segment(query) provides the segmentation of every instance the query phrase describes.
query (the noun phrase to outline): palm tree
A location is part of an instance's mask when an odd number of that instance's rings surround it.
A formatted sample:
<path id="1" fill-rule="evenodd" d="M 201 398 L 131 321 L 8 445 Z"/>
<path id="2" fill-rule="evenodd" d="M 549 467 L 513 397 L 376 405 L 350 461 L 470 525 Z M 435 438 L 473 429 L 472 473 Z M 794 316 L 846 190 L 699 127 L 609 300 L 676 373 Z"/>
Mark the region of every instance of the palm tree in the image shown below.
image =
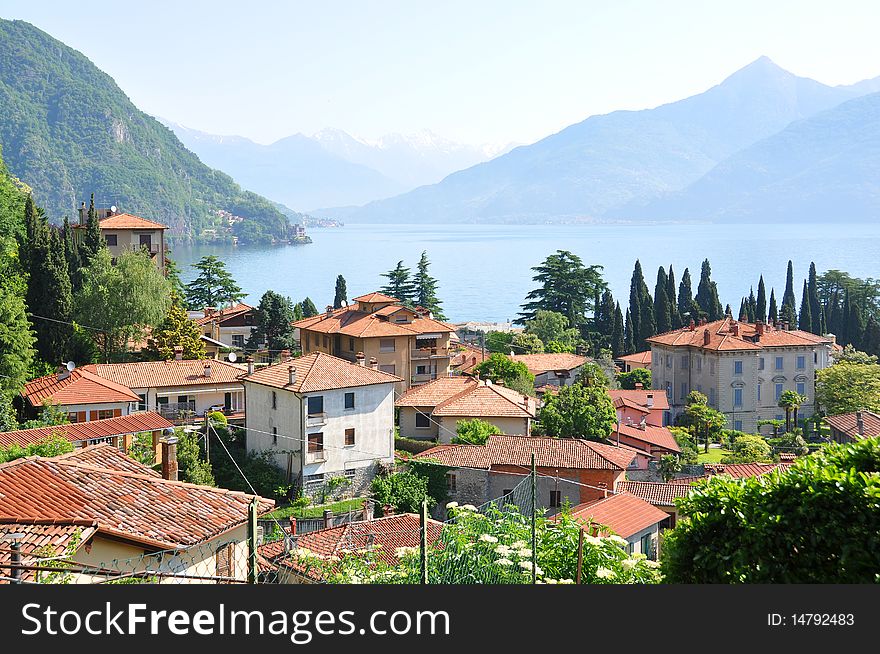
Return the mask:
<path id="1" fill-rule="evenodd" d="M 794 424 L 796 427 L 799 407 L 809 399 L 793 390 L 786 390 L 781 393 L 778 403 L 778 407 L 785 409 L 786 421 L 786 433 L 792 432 L 792 414 Z"/>

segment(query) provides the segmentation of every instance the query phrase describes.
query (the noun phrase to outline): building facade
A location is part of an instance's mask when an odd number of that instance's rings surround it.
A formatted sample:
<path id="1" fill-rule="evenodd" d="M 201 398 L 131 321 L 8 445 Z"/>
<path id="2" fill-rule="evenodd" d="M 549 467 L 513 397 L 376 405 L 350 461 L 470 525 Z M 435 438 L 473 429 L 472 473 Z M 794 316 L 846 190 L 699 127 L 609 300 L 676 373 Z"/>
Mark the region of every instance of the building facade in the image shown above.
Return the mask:
<path id="1" fill-rule="evenodd" d="M 114 260 L 125 252 L 146 250 L 159 270 L 165 274 L 166 250 L 164 235 L 167 226 L 141 217 L 125 213 L 117 213 L 114 207 L 110 209 L 97 209 L 101 231 L 106 241 L 108 249 Z M 74 237 L 79 240 L 83 237 L 87 219 L 84 203 L 79 209 L 80 223 L 73 226 Z"/>

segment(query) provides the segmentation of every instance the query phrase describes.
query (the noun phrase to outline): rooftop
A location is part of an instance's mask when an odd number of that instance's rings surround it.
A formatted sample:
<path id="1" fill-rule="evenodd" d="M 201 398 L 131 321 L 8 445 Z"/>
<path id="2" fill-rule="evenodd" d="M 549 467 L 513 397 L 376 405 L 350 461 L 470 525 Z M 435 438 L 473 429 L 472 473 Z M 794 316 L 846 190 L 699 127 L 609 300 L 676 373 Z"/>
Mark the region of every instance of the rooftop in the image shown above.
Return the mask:
<path id="1" fill-rule="evenodd" d="M 173 427 L 173 424 L 155 412 L 141 412 L 128 415 L 99 420 L 20 430 L 0 433 L 0 446 L 7 447 L 14 444 L 24 447 L 45 440 L 55 434 L 72 442 L 84 442 L 89 440 L 163 429 Z"/>
<path id="2" fill-rule="evenodd" d="M 163 230 L 168 228 L 166 225 L 134 215 L 125 213 L 121 213 L 110 216 L 99 221 L 100 229 L 132 229 L 141 230 L 145 229 L 152 230 L 159 229 Z M 73 226 L 76 229 L 86 229 L 86 224 L 77 224 Z"/>
<path id="3" fill-rule="evenodd" d="M 616 534 L 624 538 L 628 538 L 668 518 L 668 514 L 646 501 L 634 495 L 627 493 L 618 493 L 599 500 L 578 505 L 572 508 L 571 514 L 574 519 L 583 522 L 590 522 L 607 527 Z"/>
<path id="4" fill-rule="evenodd" d="M 618 357 L 617 360 L 629 363 L 632 365 L 650 365 L 651 361 L 651 353 L 650 349 L 645 351 L 631 354 Z"/>
<path id="5" fill-rule="evenodd" d="M 79 405 L 113 403 L 139 401 L 138 397 L 125 385 L 103 378 L 87 367 L 66 371 L 60 379 L 58 374 L 49 375 L 35 379 L 25 384 L 22 394 L 32 406 L 39 407 L 45 400 L 60 405 Z"/>
<path id="6" fill-rule="evenodd" d="M 653 345 L 659 345 L 679 347 L 692 347 L 712 351 L 758 351 L 764 348 L 777 347 L 810 347 L 818 345 L 831 346 L 833 342 L 831 338 L 796 329 L 786 330 L 768 324 L 740 322 L 726 316 L 726 318 L 701 325 L 688 326 L 653 336 L 645 340 Z"/>
<path id="7" fill-rule="evenodd" d="M 648 412 L 652 410 L 663 411 L 669 410 L 668 400 L 665 391 L 661 390 L 652 390 L 648 389 L 644 390 L 608 389 L 608 395 L 616 404 L 619 399 L 623 405 L 641 408 Z M 649 402 L 653 403 L 653 407 L 649 407 Z"/>
<path id="8" fill-rule="evenodd" d="M 637 425 L 629 425 L 625 423 L 619 425 L 620 435 L 642 441 L 651 445 L 663 448 L 672 452 L 681 452 L 680 448 L 669 429 L 665 427 L 661 427 L 646 425 L 642 428 Z M 611 437 L 611 440 L 615 438 L 614 432 Z"/>
<path id="9" fill-rule="evenodd" d="M 239 303 L 233 306 L 216 309 L 212 312 L 199 318 L 194 321 L 201 326 L 213 321 L 222 322 L 236 316 L 252 311 L 255 308 L 243 303 Z"/>
<path id="10" fill-rule="evenodd" d="M 690 492 L 690 485 L 685 483 L 670 483 L 639 481 L 622 481 L 617 484 L 617 491 L 629 493 L 656 506 L 666 506 L 671 507 L 675 505 L 675 498 L 686 497 Z"/>
<path id="11" fill-rule="evenodd" d="M 859 431 L 858 421 L 856 412 L 825 417 L 823 421 L 836 430 L 845 434 L 854 440 L 859 440 L 865 437 L 872 437 L 880 434 L 880 415 L 866 410 L 861 410 L 861 416 L 863 425 L 861 435 Z"/>
<path id="12" fill-rule="evenodd" d="M 570 353 L 543 353 L 541 354 L 511 355 L 509 358 L 518 362 L 524 363 L 532 374 L 537 375 L 545 372 L 552 371 L 572 370 L 582 365 L 588 361 L 587 357 L 582 356 Z"/>
<path id="13" fill-rule="evenodd" d="M 24 534 L 18 541 L 21 548 L 22 562 L 27 565 L 37 564 L 40 559 L 65 555 L 69 547 L 75 551 L 87 543 L 97 530 L 97 524 L 90 520 L 17 519 L 0 516 L 0 537 L 9 533 Z M 9 564 L 11 560 L 11 551 L 5 543 L 0 549 L 0 564 Z M 31 580 L 36 576 L 34 570 L 23 570 L 21 577 L 25 582 Z M 0 575 L 7 577 L 9 570 L 5 568 L 0 568 Z M 1 579 L 0 583 L 9 583 Z"/>
<path id="14" fill-rule="evenodd" d="M 242 381 L 246 381 L 300 393 L 321 391 L 397 382 L 402 380 L 397 376 L 344 360 L 321 352 L 317 352 L 262 368 L 249 375 L 242 377 Z M 295 370 L 295 382 L 290 384 L 290 367 Z"/>
<path id="15" fill-rule="evenodd" d="M 107 364 L 89 364 L 82 369 L 91 372 L 101 378 L 115 382 L 131 389 L 174 387 L 194 385 L 206 385 L 238 383 L 238 378 L 244 373 L 241 367 L 220 360 L 206 359 L 170 360 Z M 210 377 L 205 374 L 205 366 L 210 366 Z"/>
<path id="16" fill-rule="evenodd" d="M 396 406 L 433 407 L 433 415 L 440 416 L 495 417 L 510 417 L 535 418 L 535 400 L 526 397 L 516 391 L 490 382 L 480 381 L 464 376 L 442 377 L 409 390 L 396 401 Z"/>

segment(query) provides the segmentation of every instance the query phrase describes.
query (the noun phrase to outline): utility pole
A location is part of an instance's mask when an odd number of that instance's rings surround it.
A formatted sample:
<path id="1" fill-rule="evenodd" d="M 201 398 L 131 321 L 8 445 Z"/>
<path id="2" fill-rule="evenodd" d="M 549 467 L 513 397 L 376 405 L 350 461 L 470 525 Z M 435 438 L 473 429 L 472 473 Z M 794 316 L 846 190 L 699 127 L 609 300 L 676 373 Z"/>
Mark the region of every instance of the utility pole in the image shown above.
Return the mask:
<path id="1" fill-rule="evenodd" d="M 255 495 L 249 505 L 248 514 L 248 530 L 247 534 L 248 552 L 248 578 L 247 580 L 249 584 L 256 584 L 258 579 L 257 544 L 258 499 Z"/>
<path id="2" fill-rule="evenodd" d="M 423 586 L 428 584 L 427 553 L 427 523 L 428 517 L 427 500 L 425 499 L 422 503 L 420 514 L 420 582 Z"/>
<path id="3" fill-rule="evenodd" d="M 536 546 L 536 517 L 537 509 L 536 505 L 537 497 L 537 486 L 536 463 L 535 453 L 531 454 L 531 491 L 532 505 L 531 528 L 532 567 L 532 584 L 536 584 L 537 555 Z"/>

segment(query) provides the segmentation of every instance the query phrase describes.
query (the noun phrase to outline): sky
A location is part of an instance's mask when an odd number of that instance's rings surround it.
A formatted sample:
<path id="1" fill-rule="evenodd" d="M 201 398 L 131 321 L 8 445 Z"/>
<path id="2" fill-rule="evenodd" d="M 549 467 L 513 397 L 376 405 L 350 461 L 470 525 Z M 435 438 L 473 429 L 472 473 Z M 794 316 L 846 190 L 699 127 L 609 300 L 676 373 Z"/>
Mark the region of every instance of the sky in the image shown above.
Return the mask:
<path id="1" fill-rule="evenodd" d="M 799 1 L 583 0 L 433 0 L 309 1 L 150 0 L 146 2 L 39 0 L 0 0 L 0 18 L 26 20 L 81 52 L 112 77 L 141 110 L 211 133 L 243 135 L 264 144 L 298 132 L 309 134 L 330 126 L 370 140 L 392 132 L 407 134 L 427 129 L 449 139 L 475 144 L 530 143 L 595 114 L 652 107 L 703 91 L 763 54 L 793 73 L 836 86 L 880 75 L 880 40 L 876 36 L 880 7 L 876 0 Z"/>

